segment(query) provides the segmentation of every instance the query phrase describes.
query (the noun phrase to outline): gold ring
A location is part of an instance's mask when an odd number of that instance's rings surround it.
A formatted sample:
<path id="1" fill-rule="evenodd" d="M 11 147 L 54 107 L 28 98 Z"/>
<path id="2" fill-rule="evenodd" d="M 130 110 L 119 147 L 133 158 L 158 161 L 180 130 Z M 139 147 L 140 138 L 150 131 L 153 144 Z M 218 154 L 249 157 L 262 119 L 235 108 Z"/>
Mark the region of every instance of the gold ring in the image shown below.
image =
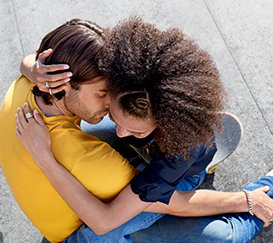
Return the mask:
<path id="1" fill-rule="evenodd" d="M 50 88 L 48 84 L 48 82 L 46 82 L 46 86 L 49 90 Z"/>
<path id="2" fill-rule="evenodd" d="M 50 87 L 49 89 L 49 93 L 52 97 L 52 91 Z"/>
<path id="3" fill-rule="evenodd" d="M 30 113 L 28 113 L 25 115 L 26 119 L 32 118 L 34 116 Z"/>

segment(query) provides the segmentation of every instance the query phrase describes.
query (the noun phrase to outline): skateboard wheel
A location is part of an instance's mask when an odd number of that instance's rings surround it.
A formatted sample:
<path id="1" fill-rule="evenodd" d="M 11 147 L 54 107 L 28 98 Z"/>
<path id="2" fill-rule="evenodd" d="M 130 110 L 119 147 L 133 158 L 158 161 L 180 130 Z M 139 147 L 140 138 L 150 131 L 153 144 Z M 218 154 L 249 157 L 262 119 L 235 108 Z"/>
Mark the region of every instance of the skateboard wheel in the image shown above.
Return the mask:
<path id="1" fill-rule="evenodd" d="M 216 170 L 218 166 L 219 165 L 215 165 L 210 168 L 209 169 L 207 174 L 213 174 Z"/>

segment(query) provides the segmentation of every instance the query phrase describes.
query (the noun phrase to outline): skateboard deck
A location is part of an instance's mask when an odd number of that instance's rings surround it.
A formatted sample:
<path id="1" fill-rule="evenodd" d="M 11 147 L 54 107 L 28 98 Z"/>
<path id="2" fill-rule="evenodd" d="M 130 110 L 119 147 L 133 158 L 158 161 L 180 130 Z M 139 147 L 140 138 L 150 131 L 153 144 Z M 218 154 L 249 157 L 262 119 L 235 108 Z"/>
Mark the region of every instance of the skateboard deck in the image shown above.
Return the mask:
<path id="1" fill-rule="evenodd" d="M 226 159 L 235 151 L 239 144 L 242 138 L 243 134 L 243 128 L 241 123 L 239 119 L 234 115 L 230 113 L 226 112 L 224 112 L 223 119 L 223 132 L 221 133 L 215 131 L 215 135 L 217 148 L 217 151 L 213 159 L 208 166 L 208 174 L 213 174 L 217 168 L 218 164 L 222 162 Z"/>

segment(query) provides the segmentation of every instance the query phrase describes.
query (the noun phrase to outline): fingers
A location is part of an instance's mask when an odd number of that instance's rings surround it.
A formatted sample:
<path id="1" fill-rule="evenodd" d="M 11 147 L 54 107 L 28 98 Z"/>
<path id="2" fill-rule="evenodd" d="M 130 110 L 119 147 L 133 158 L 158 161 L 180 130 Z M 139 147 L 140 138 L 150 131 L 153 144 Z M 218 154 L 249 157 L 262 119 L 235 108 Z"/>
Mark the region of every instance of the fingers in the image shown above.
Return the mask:
<path id="1" fill-rule="evenodd" d="M 18 107 L 18 112 L 16 118 L 16 124 L 22 134 L 23 129 L 26 127 L 28 122 L 23 111 L 21 107 Z"/>
<path id="2" fill-rule="evenodd" d="M 17 128 L 21 134 L 23 131 L 27 126 L 29 122 L 34 121 L 34 118 L 31 111 L 28 103 L 25 103 L 24 108 L 25 112 L 21 107 L 18 107 L 18 113 L 14 116 L 16 116 L 16 124 Z"/>
<path id="3" fill-rule="evenodd" d="M 263 228 L 264 226 L 264 228 L 267 227 L 272 224 L 272 217 L 271 217 L 269 218 L 268 218 L 264 220 L 263 219 L 264 224 Z"/>
<path id="4" fill-rule="evenodd" d="M 51 55 L 51 53 L 54 51 L 51 49 L 49 49 L 39 54 L 37 61 L 38 64 L 36 68 L 37 73 L 42 74 L 44 74 L 37 77 L 40 79 L 47 78 L 47 81 L 49 81 L 53 82 L 59 80 L 65 79 L 72 76 L 72 74 L 71 72 L 67 72 L 59 74 L 57 74 L 51 75 L 46 73 L 49 73 L 59 71 L 61 71 L 69 69 L 69 65 L 67 64 L 56 64 L 46 65 L 45 62 L 46 58 Z M 38 80 L 41 81 L 46 81 L 45 79 L 43 80 Z"/>
<path id="5" fill-rule="evenodd" d="M 34 116 L 33 118 L 32 112 L 30 109 L 29 104 L 26 102 L 24 105 L 24 113 L 26 118 L 28 122 L 32 120 L 34 120 Z M 32 116 L 28 117 L 28 115 L 32 115 Z"/>
<path id="6" fill-rule="evenodd" d="M 46 65 L 43 63 L 41 63 L 41 65 L 37 71 L 37 72 L 42 73 L 50 73 L 58 71 L 64 71 L 68 69 L 69 69 L 69 65 L 65 64 L 54 64 Z M 66 75 L 70 72 L 69 71 L 58 74 L 49 74 L 46 77 L 50 78 L 49 79 L 50 80 L 55 81 L 57 80 L 64 79 L 73 75 Z M 51 78 L 49 76 L 53 76 L 53 78 Z"/>
<path id="7" fill-rule="evenodd" d="M 56 88 L 50 87 L 48 82 L 47 81 L 45 86 L 47 87 L 41 88 L 39 87 L 40 90 L 46 92 L 47 92 L 51 95 L 55 94 L 60 92 L 66 88 L 66 85 L 62 85 Z"/>
<path id="8" fill-rule="evenodd" d="M 50 74 L 57 71 L 63 71 L 69 69 L 69 65 L 65 64 L 58 64 L 46 65 L 45 62 L 46 58 L 50 56 L 54 50 L 50 49 L 49 49 L 39 54 L 38 59 L 37 59 L 34 72 L 36 73 L 35 77 L 37 82 L 36 83 L 40 90 L 48 93 L 50 88 L 51 90 L 52 95 L 61 91 L 65 88 L 66 83 L 70 81 L 70 78 L 73 74 L 69 71 L 61 73 L 54 74 Z"/>
<path id="9" fill-rule="evenodd" d="M 15 114 L 16 124 L 16 134 L 18 138 L 18 134 L 22 134 L 23 128 L 23 126 L 19 118 L 19 114 L 18 116 L 19 111 L 18 109 L 18 113 Z"/>
<path id="10" fill-rule="evenodd" d="M 16 124 L 16 135 L 19 139 L 21 142 L 23 131 L 24 133 L 24 128 L 26 127 L 28 122 L 27 121 L 24 115 L 23 111 L 21 107 L 18 107 L 18 112 L 19 113 L 15 114 Z"/>
<path id="11" fill-rule="evenodd" d="M 249 191 L 252 204 L 253 211 L 256 217 L 257 217 L 264 222 L 264 227 L 268 227 L 273 221 L 271 221 L 273 218 L 273 201 L 266 193 L 269 189 L 269 187 L 268 186 L 264 186 L 251 191 Z"/>
<path id="12" fill-rule="evenodd" d="M 44 86 L 47 88 L 53 88 L 51 89 L 59 88 L 59 86 L 64 85 L 71 80 L 69 78 L 65 78 L 65 79 L 58 80 L 54 80 L 52 81 L 48 79 L 48 80 L 44 82 Z M 53 75 L 47 75 L 49 76 L 55 76 Z M 53 77 L 49 77 L 51 78 Z"/>
<path id="13" fill-rule="evenodd" d="M 32 113 L 28 103 L 26 102 L 24 105 L 24 112 L 23 109 L 20 107 L 18 107 L 18 112 L 19 113 L 15 114 L 16 124 L 16 135 L 22 143 L 22 141 L 24 135 L 26 131 L 27 133 L 31 126 L 31 130 L 37 123 L 40 127 L 44 128 L 46 126 L 42 118 L 39 113 L 36 109 L 34 111 L 32 115 Z"/>
<path id="14" fill-rule="evenodd" d="M 51 48 L 47 50 L 46 50 L 39 54 L 38 60 L 39 59 L 44 63 L 47 57 L 49 57 L 53 51 Z"/>
<path id="15" fill-rule="evenodd" d="M 57 65 L 43 65 L 43 67 L 41 67 L 37 68 L 37 73 L 41 74 L 38 77 L 37 75 L 37 80 L 40 82 L 45 82 L 47 81 L 51 83 L 59 81 L 59 83 L 57 83 L 57 85 L 52 84 L 51 87 L 55 87 L 59 85 L 67 82 L 70 81 L 70 77 L 73 75 L 70 71 L 66 72 L 57 74 L 47 74 L 50 72 L 55 72 L 50 69 L 57 69 L 54 71 L 64 70 L 62 63 Z"/>
<path id="16" fill-rule="evenodd" d="M 265 186 L 261 188 L 263 192 L 266 192 L 264 193 L 269 192 L 267 191 L 271 188 L 269 186 Z"/>
<path id="17" fill-rule="evenodd" d="M 37 81 L 37 85 L 41 91 L 48 92 L 50 88 L 53 94 L 60 92 L 64 89 L 65 89 L 66 85 L 70 80 L 70 78 L 72 75 L 72 73 L 70 72 L 65 72 L 67 73 L 53 74 L 43 74 L 39 76 L 39 79 L 37 76 L 38 83 Z"/>
<path id="18" fill-rule="evenodd" d="M 42 118 L 37 110 L 35 109 L 33 113 L 35 119 L 39 125 L 46 127 L 46 126 Z"/>

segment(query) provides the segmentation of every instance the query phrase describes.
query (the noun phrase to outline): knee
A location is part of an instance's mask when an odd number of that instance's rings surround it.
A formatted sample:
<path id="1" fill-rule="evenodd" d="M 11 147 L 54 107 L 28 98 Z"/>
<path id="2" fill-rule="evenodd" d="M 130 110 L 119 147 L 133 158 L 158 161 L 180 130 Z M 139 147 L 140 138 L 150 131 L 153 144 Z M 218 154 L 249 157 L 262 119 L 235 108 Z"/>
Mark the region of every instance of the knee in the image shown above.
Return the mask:
<path id="1" fill-rule="evenodd" d="M 229 243 L 234 242 L 235 237 L 235 233 L 233 228 L 231 224 L 227 221 L 223 220 L 215 220 L 217 221 L 213 221 L 207 225 L 206 226 L 203 230 L 203 234 L 202 234 L 204 238 L 204 242 L 214 242 Z"/>

